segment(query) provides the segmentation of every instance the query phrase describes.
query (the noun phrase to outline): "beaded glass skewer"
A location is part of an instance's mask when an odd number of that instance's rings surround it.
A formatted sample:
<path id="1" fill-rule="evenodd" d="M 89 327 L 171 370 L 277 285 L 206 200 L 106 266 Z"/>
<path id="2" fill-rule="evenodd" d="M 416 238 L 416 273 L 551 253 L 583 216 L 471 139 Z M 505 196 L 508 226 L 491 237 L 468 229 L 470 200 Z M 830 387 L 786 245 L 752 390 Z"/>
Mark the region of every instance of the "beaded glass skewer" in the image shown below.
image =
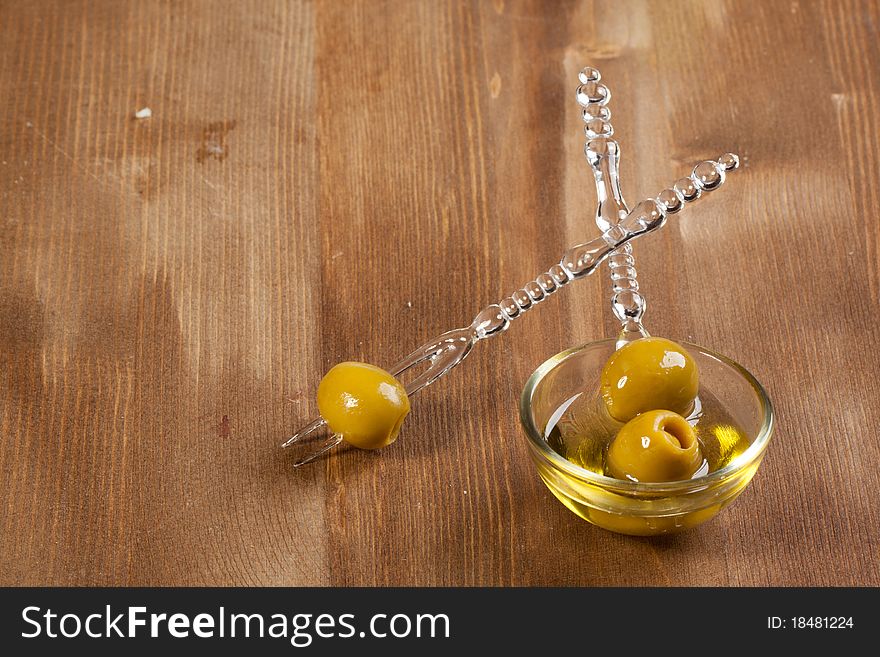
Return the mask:
<path id="1" fill-rule="evenodd" d="M 575 96 L 582 109 L 585 138 L 584 154 L 593 173 L 597 196 L 595 222 L 600 231 L 606 231 L 630 213 L 621 191 L 619 175 L 620 145 L 613 137 L 614 132 L 609 105 L 611 93 L 598 70 L 592 67 L 586 67 L 578 73 L 579 84 Z M 627 243 L 608 257 L 612 288 L 611 310 L 621 323 L 621 331 L 617 343 L 618 348 L 629 342 L 649 335 L 642 322 L 647 306 L 645 298 L 640 291 L 631 244 Z M 726 154 L 719 159 L 720 169 L 708 161 L 697 166 L 691 176 L 680 179 L 656 198 L 669 208 L 676 208 L 699 197 L 703 190 L 709 191 L 724 182 L 724 173 L 738 167 L 738 159 L 733 154 Z"/>
<path id="2" fill-rule="evenodd" d="M 586 140 L 584 150 L 585 157 L 593 172 L 597 195 L 595 222 L 600 231 L 605 231 L 616 224 L 630 212 L 620 189 L 619 170 L 620 148 L 618 142 L 612 138 L 614 131 L 611 121 L 611 112 L 608 105 L 611 95 L 607 86 L 601 82 L 601 74 L 596 68 L 586 67 L 578 75 L 580 84 L 576 91 L 577 102 L 581 106 Z M 643 316 L 647 305 L 639 290 L 632 246 L 628 243 L 608 257 L 612 286 L 612 310 L 622 326 L 618 342 L 618 348 L 629 341 L 649 336 L 643 325 Z"/>
<path id="3" fill-rule="evenodd" d="M 488 306 L 478 313 L 469 326 L 448 331 L 418 347 L 388 370 L 396 378 L 408 373 L 412 378 L 403 384 L 410 398 L 443 376 L 464 360 L 475 344 L 508 330 L 511 322 L 547 297 L 571 282 L 592 274 L 605 259 L 612 258 L 612 279 L 621 286 L 615 287 L 613 305 L 616 316 L 623 322 L 622 341 L 627 334 L 645 335 L 641 323 L 645 302 L 638 293 L 630 246 L 632 240 L 660 228 L 668 217 L 699 198 L 701 194 L 718 188 L 725 181 L 726 173 L 739 167 L 739 158 L 731 153 L 697 164 L 690 175 L 680 180 L 653 198 L 642 201 L 629 211 L 620 193 L 617 166 L 619 153 L 617 142 L 609 138 L 613 132 L 610 122 L 610 113 L 605 106 L 611 93 L 601 82 L 598 70 L 587 67 L 579 73 L 578 102 L 582 104 L 588 140 L 585 151 L 594 173 L 598 199 L 596 222 L 602 232 L 598 237 L 568 249 L 558 263 L 499 302 Z M 297 468 L 318 458 L 343 441 L 342 435 L 334 433 L 319 441 L 314 449 L 293 464 Z M 322 432 L 328 425 L 323 418 L 317 418 L 304 426 L 281 445 L 286 448 Z"/>

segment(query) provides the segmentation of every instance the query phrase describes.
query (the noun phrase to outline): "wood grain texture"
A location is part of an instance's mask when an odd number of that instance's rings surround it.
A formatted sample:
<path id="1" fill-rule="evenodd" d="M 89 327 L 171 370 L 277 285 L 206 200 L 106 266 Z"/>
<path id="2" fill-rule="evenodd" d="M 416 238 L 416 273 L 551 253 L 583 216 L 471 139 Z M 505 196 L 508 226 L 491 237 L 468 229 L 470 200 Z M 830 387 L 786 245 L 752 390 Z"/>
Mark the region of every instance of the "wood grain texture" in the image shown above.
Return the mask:
<path id="1" fill-rule="evenodd" d="M 28 2 L 0 1 L 0 563 L 0 584 L 611 585 L 880 585 L 880 402 L 877 313 L 880 290 L 880 59 L 878 2 L 854 0 L 751 2 L 380 2 Z M 654 194 L 700 160 L 730 150 L 743 155 L 744 168 L 720 191 L 636 246 L 651 332 L 704 344 L 743 363 L 765 384 L 778 411 L 778 428 L 757 478 L 737 503 L 699 530 L 663 539 L 634 539 L 604 532 L 576 519 L 538 482 L 515 410 L 522 385 L 536 365 L 566 347 L 613 334 L 606 280 L 594 276 L 518 320 L 512 331 L 478 348 L 460 369 L 419 397 L 400 441 L 380 454 L 346 450 L 296 473 L 276 445 L 314 412 L 313 391 L 325 369 L 345 358 L 388 364 L 427 338 L 461 324 L 554 261 L 564 246 L 593 234 L 594 198 L 574 93 L 578 69 L 598 65 L 611 88 L 625 194 L 631 200 Z M 141 107 L 151 107 L 152 119 L 133 118 Z"/>

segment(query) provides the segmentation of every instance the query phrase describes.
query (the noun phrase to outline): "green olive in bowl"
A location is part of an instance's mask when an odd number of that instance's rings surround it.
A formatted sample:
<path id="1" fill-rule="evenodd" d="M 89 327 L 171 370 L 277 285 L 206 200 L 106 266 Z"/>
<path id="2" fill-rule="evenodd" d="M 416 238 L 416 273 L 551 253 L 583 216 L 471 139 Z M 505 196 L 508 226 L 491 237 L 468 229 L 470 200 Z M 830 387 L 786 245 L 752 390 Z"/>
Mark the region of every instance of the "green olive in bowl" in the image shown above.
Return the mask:
<path id="1" fill-rule="evenodd" d="M 611 417 L 621 422 L 627 422 L 640 413 L 657 409 L 669 410 L 684 415 L 688 413 L 698 392 L 699 378 L 697 367 L 693 359 L 683 347 L 668 339 L 649 336 L 627 344 L 614 352 L 605 364 L 601 374 L 601 394 Z"/>
<path id="2" fill-rule="evenodd" d="M 700 468 L 703 462 L 703 456 L 694 430 L 684 417 L 671 411 L 663 410 L 652 410 L 639 415 L 624 425 L 619 431 L 609 447 L 606 462 L 606 475 L 638 482 L 664 482 L 690 479 Z"/>

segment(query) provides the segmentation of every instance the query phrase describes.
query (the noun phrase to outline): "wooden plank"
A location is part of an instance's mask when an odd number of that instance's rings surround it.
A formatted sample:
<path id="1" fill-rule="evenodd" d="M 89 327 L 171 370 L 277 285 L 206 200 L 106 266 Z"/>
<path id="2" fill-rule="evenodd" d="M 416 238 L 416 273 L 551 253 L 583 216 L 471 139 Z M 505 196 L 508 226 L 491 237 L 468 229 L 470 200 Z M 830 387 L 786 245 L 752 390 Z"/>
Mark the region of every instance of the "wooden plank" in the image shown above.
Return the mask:
<path id="1" fill-rule="evenodd" d="M 118 3 L 0 3 L 0 436 L 0 584 L 679 585 L 880 585 L 879 486 L 880 368 L 870 346 L 878 337 L 878 177 L 880 173 L 878 9 L 876 1 L 712 2 L 266 2 Z M 574 94 L 578 69 L 597 65 L 610 87 L 625 193 L 631 203 L 660 190 L 701 160 L 733 149 L 745 164 L 723 189 L 636 246 L 640 282 L 650 305 L 645 321 L 652 333 L 701 343 L 741 361 L 766 385 L 778 412 L 778 429 L 760 473 L 740 501 L 701 529 L 663 539 L 632 539 L 592 528 L 558 504 L 535 476 L 516 417 L 519 392 L 534 367 L 563 348 L 613 334 L 608 283 L 597 276 L 542 304 L 501 337 L 479 346 L 457 372 L 420 395 L 398 443 L 379 454 L 346 450 L 296 473 L 276 445 L 315 412 L 314 388 L 325 369 L 346 358 L 388 365 L 424 340 L 470 319 L 553 262 L 563 247 L 593 234 L 594 196 Z"/>

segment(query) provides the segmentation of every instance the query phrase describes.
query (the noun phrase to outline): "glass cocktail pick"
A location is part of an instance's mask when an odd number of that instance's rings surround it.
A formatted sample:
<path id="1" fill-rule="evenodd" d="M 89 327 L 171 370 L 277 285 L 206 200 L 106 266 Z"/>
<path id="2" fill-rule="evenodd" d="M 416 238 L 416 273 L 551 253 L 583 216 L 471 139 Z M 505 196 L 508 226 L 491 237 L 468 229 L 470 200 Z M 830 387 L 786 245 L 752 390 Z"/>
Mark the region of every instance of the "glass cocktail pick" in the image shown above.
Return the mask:
<path id="1" fill-rule="evenodd" d="M 596 223 L 602 234 L 590 240 L 567 249 L 558 262 L 504 299 L 481 310 L 467 327 L 450 330 L 423 344 L 392 366 L 388 371 L 402 382 L 410 398 L 445 375 L 463 361 L 477 343 L 506 331 L 514 320 L 550 295 L 574 281 L 591 275 L 605 259 L 609 260 L 613 285 L 612 309 L 623 325 L 618 345 L 647 335 L 641 323 L 646 304 L 639 293 L 630 242 L 663 226 L 668 216 L 678 213 L 683 207 L 723 184 L 727 173 L 739 167 L 739 158 L 731 152 L 697 164 L 689 176 L 680 179 L 655 197 L 641 201 L 631 211 L 623 200 L 618 176 L 619 146 L 611 137 L 613 133 L 608 106 L 610 90 L 603 84 L 598 70 L 588 67 L 580 72 L 576 98 L 583 109 L 586 137 L 585 154 L 593 172 L 597 191 Z M 293 463 L 297 467 L 317 459 L 342 442 L 342 434 L 329 432 L 325 419 L 318 417 L 304 426 L 281 445 L 285 448 L 307 440 L 312 449 Z"/>
<path id="2" fill-rule="evenodd" d="M 584 153 L 593 173 L 597 193 L 596 224 L 601 232 L 608 231 L 631 213 L 621 193 L 619 175 L 620 146 L 612 137 L 614 133 L 608 104 L 611 97 L 610 90 L 601 82 L 601 74 L 596 68 L 586 67 L 578 75 L 580 84 L 576 91 L 576 100 L 581 107 L 586 139 Z M 612 311 L 622 325 L 617 344 L 618 349 L 629 341 L 649 336 L 642 323 L 647 303 L 639 290 L 631 242 L 628 242 L 608 255 L 612 285 Z M 737 168 L 739 164 L 738 156 L 728 153 L 713 161 L 702 162 L 694 168 L 691 175 L 680 179 L 671 187 L 662 191 L 655 200 L 670 213 L 677 212 L 683 204 L 697 199 L 703 191 L 712 191 L 724 182 L 726 172 Z"/>

